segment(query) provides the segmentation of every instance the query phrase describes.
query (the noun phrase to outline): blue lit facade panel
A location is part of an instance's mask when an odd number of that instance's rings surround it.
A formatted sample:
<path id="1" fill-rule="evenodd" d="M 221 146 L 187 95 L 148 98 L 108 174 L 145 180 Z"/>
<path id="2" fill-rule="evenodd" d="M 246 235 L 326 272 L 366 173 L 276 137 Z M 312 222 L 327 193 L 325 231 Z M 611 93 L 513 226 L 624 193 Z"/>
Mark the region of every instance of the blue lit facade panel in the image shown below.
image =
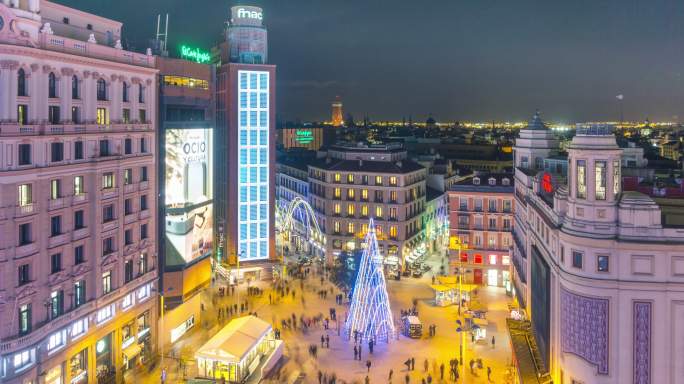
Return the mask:
<path id="1" fill-rule="evenodd" d="M 238 75 L 238 161 L 239 167 L 238 190 L 238 238 L 238 254 L 241 261 L 263 259 L 269 259 L 269 236 L 268 231 L 270 219 L 269 214 L 269 191 L 270 187 L 269 168 L 269 107 L 269 72 L 263 71 L 251 71 L 239 70 Z"/>

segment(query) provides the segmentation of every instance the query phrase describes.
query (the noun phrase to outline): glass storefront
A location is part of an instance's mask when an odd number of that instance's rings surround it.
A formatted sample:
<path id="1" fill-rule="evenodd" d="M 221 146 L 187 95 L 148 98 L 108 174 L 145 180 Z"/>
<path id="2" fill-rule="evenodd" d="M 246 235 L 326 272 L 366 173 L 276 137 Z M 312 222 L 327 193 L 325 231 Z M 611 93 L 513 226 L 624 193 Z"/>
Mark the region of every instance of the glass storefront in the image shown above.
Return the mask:
<path id="1" fill-rule="evenodd" d="M 87 371 L 88 357 L 87 359 L 88 353 L 87 347 L 76 354 L 72 356 L 69 360 L 69 364 L 70 374 L 71 379 L 70 384 L 77 384 L 86 383 L 88 379 Z"/>
<path id="2" fill-rule="evenodd" d="M 95 346 L 96 352 L 96 374 L 98 383 L 108 383 L 114 379 L 115 372 L 113 365 L 112 342 L 112 333 L 110 333 L 97 341 Z"/>
<path id="3" fill-rule="evenodd" d="M 61 384 L 64 382 L 63 373 L 63 364 L 60 364 L 48 370 L 45 375 L 45 384 Z"/>

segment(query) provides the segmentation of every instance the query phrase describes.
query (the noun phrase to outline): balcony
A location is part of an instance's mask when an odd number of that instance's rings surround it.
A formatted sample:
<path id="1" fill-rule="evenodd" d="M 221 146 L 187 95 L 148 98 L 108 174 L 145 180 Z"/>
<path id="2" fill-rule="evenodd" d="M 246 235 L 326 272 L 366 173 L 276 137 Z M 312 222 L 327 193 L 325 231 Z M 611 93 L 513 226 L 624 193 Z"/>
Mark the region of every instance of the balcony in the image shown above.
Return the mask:
<path id="1" fill-rule="evenodd" d="M 75 229 L 72 233 L 72 241 L 74 241 L 82 239 L 88 236 L 89 232 L 87 227 L 82 227 L 84 228 Z"/>
<path id="2" fill-rule="evenodd" d="M 52 199 L 48 200 L 48 211 L 51 211 L 56 209 L 60 209 L 65 207 L 68 206 L 68 202 L 66 198 L 64 197 L 58 197 L 60 198 Z"/>
<path id="3" fill-rule="evenodd" d="M 104 222 L 102 226 L 102 232 L 107 232 L 113 230 L 115 230 L 119 225 L 119 224 L 118 220 L 114 219 L 107 222 Z"/>
<path id="4" fill-rule="evenodd" d="M 125 194 L 135 192 L 137 189 L 137 185 L 135 184 L 128 184 L 124 185 L 124 192 Z"/>
<path id="5" fill-rule="evenodd" d="M 87 201 L 88 199 L 88 194 L 86 193 L 79 193 L 81 194 L 74 195 L 72 198 L 72 204 L 79 204 Z"/>
<path id="6" fill-rule="evenodd" d="M 73 39 L 66 37 L 50 34 L 40 33 L 40 47 L 47 50 L 56 51 L 110 61 L 152 68 L 155 66 L 155 57 L 115 48 L 110 46 Z"/>
<path id="7" fill-rule="evenodd" d="M 64 244 L 68 242 L 70 237 L 69 233 L 67 232 L 68 233 L 64 233 L 54 236 L 50 237 L 48 240 L 48 248 L 53 248 Z"/>
<path id="8" fill-rule="evenodd" d="M 119 193 L 119 188 L 107 188 L 101 190 L 101 199 L 107 199 L 116 197 Z"/>
<path id="9" fill-rule="evenodd" d="M 129 224 L 134 222 L 137 221 L 137 215 L 134 213 L 129 213 L 124 216 L 124 224 Z"/>
<path id="10" fill-rule="evenodd" d="M 15 257 L 18 258 L 26 257 L 27 256 L 35 253 L 38 252 L 38 248 L 37 243 L 33 242 L 23 245 L 17 246 L 15 249 Z"/>
<path id="11" fill-rule="evenodd" d="M 18 218 L 30 215 L 37 213 L 37 203 L 33 203 L 24 205 L 16 206 L 15 211 L 14 218 Z"/>

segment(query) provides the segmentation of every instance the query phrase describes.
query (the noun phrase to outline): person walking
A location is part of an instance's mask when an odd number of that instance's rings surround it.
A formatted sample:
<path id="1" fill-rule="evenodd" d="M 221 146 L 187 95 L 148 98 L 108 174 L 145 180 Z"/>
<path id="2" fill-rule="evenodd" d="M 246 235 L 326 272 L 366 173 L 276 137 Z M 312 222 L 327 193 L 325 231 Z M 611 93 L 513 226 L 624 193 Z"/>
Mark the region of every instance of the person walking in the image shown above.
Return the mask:
<path id="1" fill-rule="evenodd" d="M 324 348 L 325 339 L 324 335 L 321 335 L 321 348 Z"/>
<path id="2" fill-rule="evenodd" d="M 412 357 L 411 360 L 411 370 L 415 370 L 415 358 Z"/>
<path id="3" fill-rule="evenodd" d="M 429 364 L 427 359 L 425 359 L 424 362 L 424 372 L 426 372 L 427 374 L 428 370 Z"/>
<path id="4" fill-rule="evenodd" d="M 444 370 L 445 368 L 444 363 L 441 363 L 440 368 L 440 380 L 443 380 L 444 378 Z"/>
<path id="5" fill-rule="evenodd" d="M 408 373 L 405 376 L 405 384 L 409 384 L 410 382 L 410 377 Z"/>
<path id="6" fill-rule="evenodd" d="M 329 348 L 329 335 L 327 335 L 325 336 L 326 348 L 330 349 Z"/>
<path id="7" fill-rule="evenodd" d="M 491 380 L 491 376 L 492 370 L 490 366 L 488 366 L 487 369 L 487 377 L 489 383 Z"/>
<path id="8" fill-rule="evenodd" d="M 493 350 L 495 347 L 495 336 L 492 336 L 491 343 Z"/>
<path id="9" fill-rule="evenodd" d="M 358 350 L 356 344 L 354 347 L 354 360 L 356 360 L 358 355 Z"/>
<path id="10" fill-rule="evenodd" d="M 359 361 L 361 361 L 362 357 L 362 347 L 360 343 L 358 346 L 359 357 Z"/>
<path id="11" fill-rule="evenodd" d="M 369 376 L 367 375 L 366 374 L 365 380 L 365 384 L 369 384 L 370 382 Z"/>
<path id="12" fill-rule="evenodd" d="M 371 360 L 368 359 L 366 362 L 367 372 L 369 373 L 371 365 Z"/>
<path id="13" fill-rule="evenodd" d="M 369 349 L 369 353 L 372 354 L 373 354 L 373 344 L 374 346 L 373 340 L 370 340 L 368 343 Z"/>
<path id="14" fill-rule="evenodd" d="M 318 380 L 319 384 L 322 384 L 323 380 L 323 374 L 321 370 L 319 370 L 318 373 Z"/>
<path id="15" fill-rule="evenodd" d="M 392 381 L 393 373 L 393 369 L 390 369 L 388 379 L 389 383 L 390 382 Z"/>

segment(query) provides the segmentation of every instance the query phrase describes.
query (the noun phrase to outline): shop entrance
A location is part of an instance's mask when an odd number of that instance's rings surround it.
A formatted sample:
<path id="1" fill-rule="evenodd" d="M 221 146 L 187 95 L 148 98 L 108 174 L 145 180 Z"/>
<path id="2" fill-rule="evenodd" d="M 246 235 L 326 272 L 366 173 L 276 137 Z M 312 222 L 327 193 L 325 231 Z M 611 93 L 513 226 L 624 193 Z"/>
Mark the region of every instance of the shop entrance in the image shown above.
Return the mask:
<path id="1" fill-rule="evenodd" d="M 477 285 L 481 285 L 483 280 L 482 271 L 481 269 L 477 269 L 477 268 L 473 270 L 473 283 Z"/>
<path id="2" fill-rule="evenodd" d="M 498 286 L 498 271 L 494 269 L 490 269 L 489 271 L 488 269 L 488 282 L 487 282 L 489 286 Z"/>

